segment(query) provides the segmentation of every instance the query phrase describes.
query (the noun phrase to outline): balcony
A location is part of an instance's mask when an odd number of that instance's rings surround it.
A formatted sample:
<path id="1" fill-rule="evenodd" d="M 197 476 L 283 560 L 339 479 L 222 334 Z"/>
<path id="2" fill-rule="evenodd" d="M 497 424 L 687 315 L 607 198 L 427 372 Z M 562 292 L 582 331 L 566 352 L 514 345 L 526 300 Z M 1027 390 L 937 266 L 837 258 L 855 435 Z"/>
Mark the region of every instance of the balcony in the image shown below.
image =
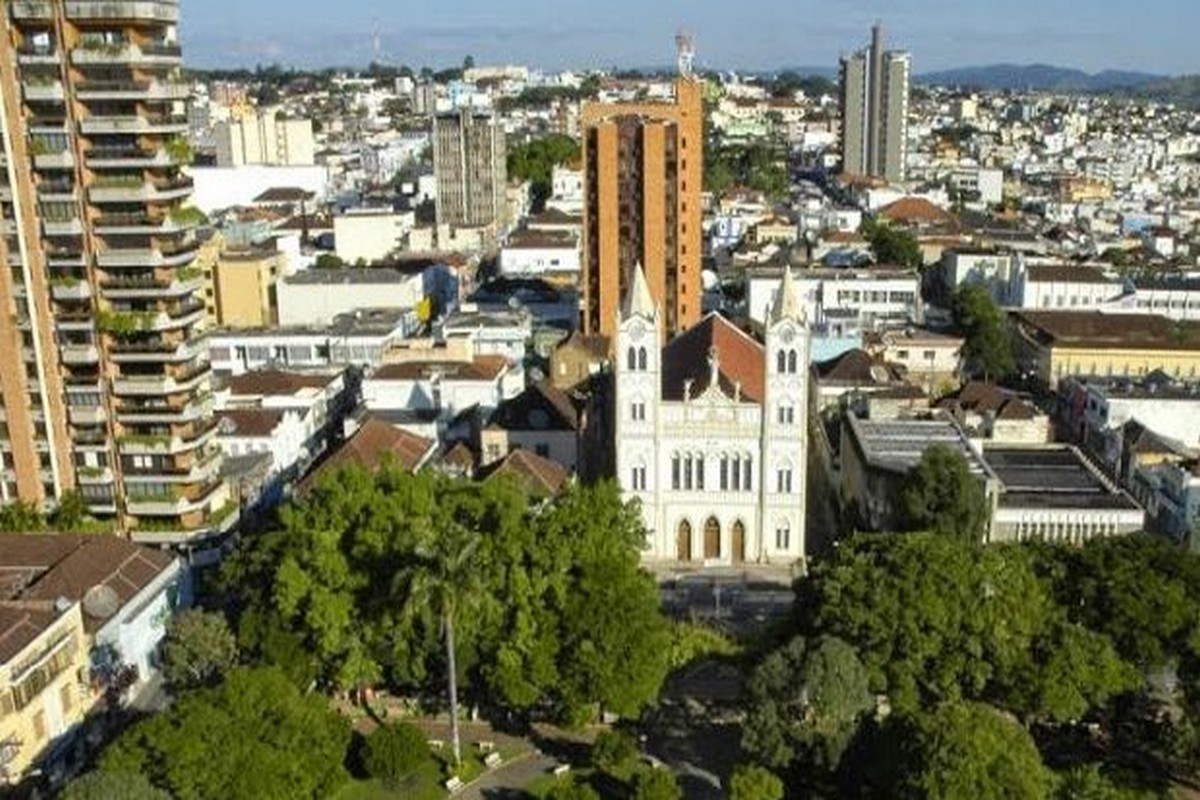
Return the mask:
<path id="1" fill-rule="evenodd" d="M 176 178 L 145 182 L 140 180 L 132 181 L 109 182 L 102 179 L 89 188 L 89 199 L 95 203 L 164 202 L 186 198 L 192 193 L 194 185 L 192 179 L 185 176 L 180 176 Z"/>
<path id="2" fill-rule="evenodd" d="M 82 267 L 86 265 L 82 251 L 74 248 L 47 248 L 46 253 L 47 261 L 50 267 Z"/>
<path id="3" fill-rule="evenodd" d="M 79 483 L 84 484 L 98 485 L 111 484 L 115 482 L 115 476 L 112 470 L 107 467 L 100 468 L 92 467 L 79 467 L 77 470 L 77 476 Z"/>
<path id="4" fill-rule="evenodd" d="M 140 116 L 92 116 L 80 120 L 80 130 L 87 135 L 99 134 L 185 134 L 188 129 L 187 119 L 183 116 L 173 116 L 144 115 Z"/>
<path id="5" fill-rule="evenodd" d="M 185 297 L 197 291 L 204 284 L 201 278 L 184 280 L 144 279 L 140 278 L 122 279 L 118 278 L 102 281 L 101 286 L 105 297 L 114 300 L 125 299 Z"/>
<path id="6" fill-rule="evenodd" d="M 68 0 L 66 7 L 67 17 L 73 20 L 114 20 L 153 21 L 168 23 L 177 23 L 179 18 L 178 2 L 170 2 L 163 0 L 130 0 L 123 2 L 116 0 Z"/>
<path id="7" fill-rule="evenodd" d="M 110 357 L 114 363 L 174 363 L 190 361 L 207 352 L 203 340 L 192 340 L 184 343 L 124 341 L 116 343 L 109 348 Z"/>
<path id="8" fill-rule="evenodd" d="M 88 167 L 95 169 L 118 168 L 122 169 L 133 168 L 171 167 L 174 163 L 164 148 L 154 149 L 146 149 L 134 147 L 94 147 L 86 153 Z"/>
<path id="9" fill-rule="evenodd" d="M 110 213 L 101 215 L 94 220 L 94 226 L 97 233 L 102 234 L 163 235 L 184 231 L 195 225 L 177 222 L 170 216 L 154 216 L 144 213 Z"/>
<path id="10" fill-rule="evenodd" d="M 181 82 L 153 80 L 126 80 L 122 81 L 102 80 L 82 80 L 75 85 L 78 98 L 82 100 L 186 100 L 190 95 L 190 86 Z"/>
<path id="11" fill-rule="evenodd" d="M 43 219 L 43 231 L 46 236 L 81 236 L 83 233 L 83 226 L 81 222 L 78 218 L 74 218 L 67 220 L 51 220 Z"/>
<path id="12" fill-rule="evenodd" d="M 23 65 L 48 64 L 57 64 L 58 60 L 58 54 L 54 47 L 33 45 L 23 45 L 17 49 L 18 62 Z"/>
<path id="13" fill-rule="evenodd" d="M 82 301 L 91 298 L 91 289 L 89 283 L 83 280 L 57 279 L 51 281 L 51 295 L 55 300 L 64 301 Z"/>
<path id="14" fill-rule="evenodd" d="M 80 345 L 69 345 L 65 344 L 60 346 L 60 353 L 62 362 L 69 365 L 86 365 L 99 363 L 100 355 L 98 348 L 94 344 Z"/>
<path id="15" fill-rule="evenodd" d="M 177 516 L 207 510 L 218 495 L 227 493 L 227 487 L 222 481 L 213 481 L 212 483 L 202 487 L 193 500 L 180 495 L 180 491 L 173 492 L 171 496 L 152 495 L 135 492 L 136 484 L 129 484 L 126 499 L 127 512 L 136 516 Z"/>
<path id="16" fill-rule="evenodd" d="M 197 399 L 183 405 L 175 406 L 168 403 L 152 402 L 142 402 L 135 405 L 129 405 L 126 399 L 116 411 L 118 420 L 124 426 L 183 424 L 199 421 L 212 415 L 212 399 Z"/>
<path id="17" fill-rule="evenodd" d="M 66 97 L 61 81 L 55 80 L 34 82 L 28 79 L 22 83 L 24 95 L 27 101 L 63 101 Z"/>
<path id="18" fill-rule="evenodd" d="M 38 183 L 36 188 L 39 200 L 55 202 L 74 202 L 77 198 L 75 192 L 75 183 L 69 179 L 43 180 Z"/>
<path id="19" fill-rule="evenodd" d="M 94 426 L 103 424 L 108 419 L 104 406 L 73 406 L 68 406 L 68 417 L 71 424 L 79 426 Z M 86 442 L 86 435 L 81 433 L 74 437 L 76 442 L 86 444 L 102 443 L 98 441 Z M 106 434 L 102 441 L 107 442 Z"/>
<path id="20" fill-rule="evenodd" d="M 35 20 L 50 20 L 54 18 L 54 10 L 52 0 L 14 0 L 11 4 L 11 14 L 14 19 L 22 20 L 26 19 Z"/>
<path id="21" fill-rule="evenodd" d="M 73 169 L 74 165 L 74 157 L 72 151 L 67 150 L 57 152 L 41 153 L 35 153 L 33 157 L 34 166 L 38 169 L 47 169 L 66 170 Z"/>
<path id="22" fill-rule="evenodd" d="M 134 473 L 128 470 L 124 471 L 124 478 L 131 491 L 137 483 L 147 483 L 208 484 L 218 477 L 222 460 L 220 449 L 215 449 L 206 454 L 199 454 L 199 460 L 190 467 L 182 469 L 166 467 L 149 469 L 143 472 Z"/>
<path id="23" fill-rule="evenodd" d="M 155 454 L 166 454 L 173 455 L 193 451 L 211 442 L 217 433 L 217 424 L 215 420 L 209 420 L 193 437 L 125 435 L 119 438 L 120 452 L 124 455 Z"/>
<path id="24" fill-rule="evenodd" d="M 113 378 L 113 390 L 118 396 L 158 396 L 190 392 L 210 378 L 212 368 L 207 364 L 180 379 L 162 375 L 121 375 Z"/>

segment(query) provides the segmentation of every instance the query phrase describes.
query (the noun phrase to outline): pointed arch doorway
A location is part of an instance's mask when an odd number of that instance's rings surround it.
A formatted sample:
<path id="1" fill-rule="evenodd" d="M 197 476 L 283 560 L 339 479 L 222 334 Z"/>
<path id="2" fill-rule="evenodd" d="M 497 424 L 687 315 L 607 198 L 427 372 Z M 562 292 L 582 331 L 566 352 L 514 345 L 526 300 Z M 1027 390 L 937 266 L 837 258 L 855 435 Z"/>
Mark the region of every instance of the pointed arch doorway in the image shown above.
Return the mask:
<path id="1" fill-rule="evenodd" d="M 689 521 L 685 519 L 680 522 L 677 531 L 676 546 L 677 560 L 681 562 L 689 562 L 692 558 L 692 551 L 691 542 L 692 528 Z"/>
<path id="2" fill-rule="evenodd" d="M 706 521 L 704 529 L 704 558 L 708 560 L 720 559 L 721 554 L 720 542 L 721 530 L 720 523 L 714 515 Z"/>
<path id="3" fill-rule="evenodd" d="M 734 564 L 741 564 L 745 562 L 745 528 L 744 524 L 741 520 L 737 520 L 733 525 L 731 532 L 732 543 L 731 547 L 732 553 L 732 560 Z"/>

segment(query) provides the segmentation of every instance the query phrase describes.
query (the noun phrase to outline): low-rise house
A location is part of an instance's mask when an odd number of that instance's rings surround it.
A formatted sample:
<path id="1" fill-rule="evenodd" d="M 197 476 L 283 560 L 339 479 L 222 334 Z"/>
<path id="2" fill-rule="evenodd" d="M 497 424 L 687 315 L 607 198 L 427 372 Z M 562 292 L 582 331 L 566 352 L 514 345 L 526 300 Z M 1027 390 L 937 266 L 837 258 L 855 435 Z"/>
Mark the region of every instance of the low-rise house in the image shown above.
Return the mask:
<path id="1" fill-rule="evenodd" d="M 1102 271 L 1094 267 L 1064 264 L 1027 264 L 1017 273 L 1013 288 L 1012 304 L 1023 309 L 1089 310 L 1110 305 L 1126 292 L 1123 280 L 1105 275 Z"/>
<path id="2" fill-rule="evenodd" d="M 972 438 L 1006 444 L 1043 444 L 1051 441 L 1053 432 L 1050 418 L 1020 394 L 991 383 L 971 381 L 955 393 L 940 400 L 937 406 L 950 413 Z"/>
<path id="3" fill-rule="evenodd" d="M 331 325 L 306 326 L 253 330 L 224 329 L 211 332 L 206 339 L 213 371 L 221 375 L 237 375 L 266 368 L 305 369 L 354 366 L 367 369 L 381 363 L 385 352 L 406 337 L 413 327 L 411 315 L 405 311 L 367 307 L 336 317 Z"/>
<path id="4" fill-rule="evenodd" d="M 931 395 L 940 394 L 959 385 L 961 377 L 963 338 L 916 327 L 907 327 L 867 335 L 865 349 L 873 355 L 903 368 L 906 380 Z"/>
<path id="5" fill-rule="evenodd" d="M 415 327 L 421 317 L 423 304 L 429 304 L 425 317 L 451 309 L 457 304 L 459 292 L 457 275 L 448 265 L 435 261 L 411 260 L 384 267 L 320 269 L 314 268 L 300 272 L 282 280 L 276 285 L 279 324 L 283 326 L 322 326 L 330 324 L 336 317 L 365 308 L 393 309 L 409 316 L 409 327 Z"/>
<path id="6" fill-rule="evenodd" d="M 819 325 L 846 315 L 855 321 L 860 329 L 868 330 L 883 326 L 919 324 L 924 316 L 920 292 L 920 278 L 916 271 L 893 268 L 869 269 L 818 269 L 800 270 L 795 273 L 796 289 L 811 324 Z M 747 281 L 748 312 L 751 319 L 762 324 L 778 290 L 782 272 L 780 268 L 765 267 L 749 270 Z"/>
<path id="7" fill-rule="evenodd" d="M 0 782 L 18 782 L 34 765 L 53 776 L 88 713 L 101 702 L 118 703 L 131 701 L 157 675 L 160 645 L 172 614 L 191 603 L 191 577 L 181 560 L 166 551 L 144 547 L 116 537 L 62 535 L 5 535 L 0 542 L 0 710 Z"/>
<path id="8" fill-rule="evenodd" d="M 499 274 L 506 277 L 542 277 L 552 280 L 570 282 L 577 281 L 581 271 L 581 254 L 580 243 L 575 234 L 532 230 L 523 230 L 512 233 L 501 249 L 499 260 Z"/>
<path id="9" fill-rule="evenodd" d="M 588 335 L 576 330 L 553 351 L 550 357 L 550 379 L 555 387 L 565 390 L 573 388 L 608 369 L 611 363 L 609 338 L 601 335 Z"/>
<path id="10" fill-rule="evenodd" d="M 1021 311 L 1010 314 L 1021 370 L 1053 390 L 1066 377 L 1119 377 L 1138 379 L 1159 370 L 1171 377 L 1190 380 L 1200 377 L 1200 322 L 1176 322 L 1160 316 L 1136 314 L 1108 314 L 1097 311 Z"/>
<path id="11" fill-rule="evenodd" d="M 380 418 L 369 417 L 356 432 L 336 449 L 305 478 L 298 487 L 300 492 L 310 491 L 325 475 L 331 475 L 346 467 L 358 466 L 370 471 L 376 470 L 385 463 L 392 463 L 409 472 L 416 472 L 430 462 L 437 452 L 437 441 L 415 435 Z"/>
<path id="12" fill-rule="evenodd" d="M 474 356 L 498 355 L 503 357 L 513 364 L 521 364 L 526 360 L 527 343 L 533 335 L 532 315 L 524 309 L 481 311 L 471 303 L 447 317 L 440 326 L 441 334 L 450 349 L 454 349 L 456 340 L 465 340 L 469 343 L 467 349 Z"/>
<path id="13" fill-rule="evenodd" d="M 928 407 L 928 399 L 922 392 L 905 381 L 902 369 L 860 349 L 853 349 L 830 360 L 813 364 L 810 370 L 813 387 L 810 392 L 816 412 L 848 406 L 861 415 L 868 416 L 868 404 L 877 395 L 893 395 L 892 399 L 910 399 L 913 408 Z"/>
<path id="14" fill-rule="evenodd" d="M 481 468 L 479 476 L 482 481 L 504 479 L 513 480 L 534 498 L 547 499 L 558 495 L 570 482 L 570 472 L 556 461 L 543 457 L 524 449 L 517 449 L 493 464 Z"/>
<path id="15" fill-rule="evenodd" d="M 479 449 L 482 467 L 507 457 L 514 450 L 527 450 L 558 464 L 570 472 L 579 472 L 580 451 L 581 415 L 570 396 L 548 382 L 542 382 L 528 387 L 517 396 L 502 403 L 491 416 L 481 431 Z"/>
<path id="16" fill-rule="evenodd" d="M 440 360 L 412 361 L 384 365 L 363 380 L 363 400 L 368 410 L 384 410 L 401 409 L 438 411 L 444 421 L 472 408 L 477 408 L 485 414 L 495 409 L 504 401 L 516 396 L 524 387 L 524 372 L 521 364 L 511 364 L 504 356 L 486 355 L 467 360 Z"/>

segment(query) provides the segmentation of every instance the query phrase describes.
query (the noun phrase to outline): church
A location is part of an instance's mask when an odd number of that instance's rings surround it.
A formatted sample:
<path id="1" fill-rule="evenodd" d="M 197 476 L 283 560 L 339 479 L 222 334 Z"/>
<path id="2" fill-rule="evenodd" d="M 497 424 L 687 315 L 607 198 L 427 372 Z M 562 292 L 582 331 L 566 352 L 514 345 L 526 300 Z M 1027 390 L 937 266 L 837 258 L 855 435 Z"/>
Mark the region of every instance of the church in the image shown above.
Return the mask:
<path id="1" fill-rule="evenodd" d="M 765 325 L 765 343 L 757 340 L 715 312 L 662 346 L 662 318 L 639 265 L 619 314 L 614 353 L 616 469 L 625 499 L 639 499 L 648 536 L 644 561 L 690 567 L 727 567 L 748 564 L 791 565 L 805 556 L 805 521 L 809 332 L 790 268 L 785 270 Z"/>

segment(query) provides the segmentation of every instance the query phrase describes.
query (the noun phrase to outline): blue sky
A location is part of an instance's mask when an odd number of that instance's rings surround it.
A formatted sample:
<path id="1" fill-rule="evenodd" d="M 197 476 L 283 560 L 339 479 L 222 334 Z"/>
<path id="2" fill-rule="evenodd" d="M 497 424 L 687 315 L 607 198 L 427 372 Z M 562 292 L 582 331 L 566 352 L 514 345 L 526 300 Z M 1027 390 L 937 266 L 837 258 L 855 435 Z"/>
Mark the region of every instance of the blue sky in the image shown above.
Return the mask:
<path id="1" fill-rule="evenodd" d="M 1194 42 L 1200 13 L 1198 0 L 1147 0 L 1132 3 L 1113 0 L 689 0 L 324 0 L 182 0 L 182 35 L 188 64 L 205 67 L 278 63 L 301 66 L 368 63 L 372 56 L 373 35 L 377 30 L 387 61 L 439 67 L 459 64 L 468 52 L 480 63 L 524 63 L 543 68 L 655 65 L 673 61 L 672 35 L 681 25 L 695 32 L 701 67 L 769 69 L 782 65 L 835 65 L 839 54 L 864 44 L 872 19 L 884 18 L 890 44 L 912 51 L 917 72 L 967 65 L 1038 62 L 1094 70 L 1113 68 L 1169 73 L 1200 73 Z"/>

